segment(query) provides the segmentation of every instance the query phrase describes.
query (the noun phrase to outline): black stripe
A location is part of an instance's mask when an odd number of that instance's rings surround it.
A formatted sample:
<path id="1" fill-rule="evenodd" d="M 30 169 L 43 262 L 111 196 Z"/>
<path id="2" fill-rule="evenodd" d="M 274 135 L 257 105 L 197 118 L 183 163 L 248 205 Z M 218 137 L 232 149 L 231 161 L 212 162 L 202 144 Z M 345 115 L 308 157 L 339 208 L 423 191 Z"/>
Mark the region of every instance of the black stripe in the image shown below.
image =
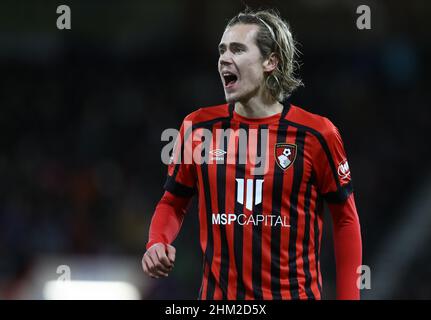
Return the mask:
<path id="1" fill-rule="evenodd" d="M 229 255 L 227 238 L 226 231 L 226 227 L 224 224 L 220 224 L 221 251 L 220 277 L 219 280 L 222 293 L 224 301 L 228 298 L 227 292 L 228 294 L 229 267 Z M 216 165 L 217 171 L 217 189 L 218 209 L 218 213 L 225 214 L 226 185 L 226 164 L 227 158 L 225 153 L 224 158 L 224 163 Z M 224 136 L 220 143 L 219 149 L 225 150 L 228 146 L 229 141 L 229 137 Z M 222 126 L 222 129 L 226 129 L 230 127 L 230 121 L 225 121 Z"/>
<path id="2" fill-rule="evenodd" d="M 262 273 L 262 224 L 253 225 L 252 252 L 252 283 L 254 295 L 254 298 L 258 300 L 263 300 L 262 285 L 262 281 L 261 277 Z M 265 125 L 259 126 L 257 141 L 256 166 L 258 157 L 264 161 L 266 160 L 265 154 L 261 154 L 262 139 L 261 134 L 262 130 L 267 130 L 269 126 Z M 262 215 L 263 209 L 263 204 L 262 202 L 259 204 L 254 206 L 253 211 L 253 215 Z M 254 175 L 254 190 L 256 190 L 257 179 L 264 179 L 264 175 Z M 264 140 L 264 153 L 266 150 L 266 143 Z M 260 163 L 260 166 L 264 165 L 264 163 Z M 268 137 L 266 135 L 264 138 Z M 262 189 L 264 186 L 262 184 Z M 253 196 L 256 198 L 256 195 Z M 263 188 L 262 193 L 263 195 Z"/>
<path id="3" fill-rule="evenodd" d="M 201 285 L 198 295 L 198 300 L 202 300 L 202 293 L 203 287 L 203 283 L 202 281 Z"/>
<path id="4" fill-rule="evenodd" d="M 338 189 L 334 192 L 329 192 L 325 194 L 322 195 L 328 203 L 341 203 L 345 201 L 353 191 L 353 186 L 351 181 L 350 180 L 347 184 Z"/>
<path id="5" fill-rule="evenodd" d="M 231 118 L 233 117 L 234 107 L 234 103 L 230 103 L 228 106 L 228 111 L 230 119 Z"/>
<path id="6" fill-rule="evenodd" d="M 306 279 L 305 284 L 305 288 L 308 299 L 315 299 L 314 295 L 311 288 L 312 277 L 310 272 L 309 257 L 308 258 L 309 251 L 309 247 L 311 227 L 310 223 L 311 219 L 310 209 L 311 195 L 313 182 L 313 178 L 311 176 L 307 183 L 306 188 L 304 203 L 305 221 L 305 225 L 303 243 L 303 251 L 304 271 Z"/>
<path id="7" fill-rule="evenodd" d="M 344 200 L 346 199 L 350 193 L 343 191 L 344 188 L 350 188 L 353 190 L 351 183 L 342 187 L 338 178 L 338 173 L 336 167 L 326 140 L 321 133 L 314 129 L 291 121 L 286 120 L 286 123 L 297 128 L 311 133 L 317 138 L 321 145 L 327 157 L 333 176 L 335 182 L 337 186 L 337 192 L 342 196 L 346 197 Z M 342 202 L 344 198 L 340 198 L 337 202 Z"/>
<path id="8" fill-rule="evenodd" d="M 281 278 L 280 265 L 280 253 L 281 231 L 281 227 L 279 223 L 272 227 L 271 234 L 271 288 L 273 299 L 278 300 L 282 299 L 281 292 L 281 286 L 280 282 Z M 281 207 L 283 188 L 283 183 L 284 171 L 276 164 L 274 164 L 273 191 L 272 189 L 272 214 L 277 215 L 281 215 Z M 277 134 L 277 143 L 285 143 L 287 134 L 288 127 L 283 125 L 286 120 L 280 119 Z"/>
<path id="9" fill-rule="evenodd" d="M 198 295 L 198 300 L 202 300 L 202 296 L 204 283 L 205 279 L 205 255 L 203 258 L 202 278 L 200 289 Z"/>
<path id="10" fill-rule="evenodd" d="M 182 197 L 191 197 L 195 194 L 196 190 L 196 189 L 177 182 L 173 176 L 168 176 L 164 185 L 164 189 L 177 196 Z"/>
<path id="11" fill-rule="evenodd" d="M 219 117 L 213 119 L 195 123 L 192 123 L 192 126 L 193 130 L 194 130 L 198 128 L 204 128 L 202 127 L 212 128 L 213 125 L 219 122 L 222 122 L 230 119 L 230 117 Z"/>
<path id="12" fill-rule="evenodd" d="M 285 119 L 291 107 L 291 104 L 288 98 L 287 100 L 286 100 L 282 102 L 283 106 L 283 109 L 280 119 Z"/>
<path id="13" fill-rule="evenodd" d="M 208 279 L 207 294 L 207 300 L 214 300 L 214 295 L 216 283 L 216 279 L 211 269 L 211 267 L 209 267 Z"/>
<path id="14" fill-rule="evenodd" d="M 212 228 L 212 214 L 213 212 L 211 202 L 211 192 L 209 180 L 208 169 L 208 164 L 204 161 L 200 166 L 202 177 L 203 187 L 205 199 L 206 214 L 207 220 L 207 246 L 205 252 L 205 258 L 209 266 L 208 282 L 207 289 L 207 295 L 204 299 L 212 300 L 214 296 L 215 286 L 215 279 L 212 273 L 211 269 L 214 252 L 214 242 Z"/>
<path id="15" fill-rule="evenodd" d="M 299 299 L 299 288 L 297 276 L 297 258 L 296 245 L 297 239 L 298 217 L 297 207 L 300 188 L 303 176 L 303 159 L 305 136 L 305 132 L 298 129 L 295 142 L 297 146 L 297 152 L 296 159 L 293 165 L 294 165 L 293 181 L 290 199 L 290 221 L 289 248 L 289 270 L 290 292 L 292 299 Z"/>
<path id="16" fill-rule="evenodd" d="M 316 201 L 316 206 L 314 214 L 314 228 L 315 256 L 315 264 L 317 275 L 317 280 L 318 288 L 321 295 L 322 290 L 320 282 L 320 270 L 319 266 L 320 252 L 320 234 L 319 230 L 318 219 L 323 213 L 323 204 L 319 195 L 318 193 Z"/>
<path id="17" fill-rule="evenodd" d="M 244 300 L 245 296 L 245 289 L 242 270 L 243 264 L 243 228 L 244 227 L 235 222 L 234 229 L 234 249 L 235 259 L 237 270 L 237 300 Z M 240 150 L 239 145 L 240 139 L 238 139 L 238 143 L 236 145 L 236 168 L 235 177 L 236 179 L 240 178 L 244 179 L 245 175 L 245 163 L 239 164 L 240 154 Z M 235 197 L 235 214 L 239 214 L 243 212 L 243 205 L 237 202 Z M 246 130 L 247 134 L 246 136 L 248 137 L 248 125 L 241 123 L 239 127 L 242 129 Z M 237 194 L 238 190 L 237 182 L 235 180 L 235 195 Z M 244 150 L 248 150 L 248 138 L 247 141 L 247 146 Z"/>

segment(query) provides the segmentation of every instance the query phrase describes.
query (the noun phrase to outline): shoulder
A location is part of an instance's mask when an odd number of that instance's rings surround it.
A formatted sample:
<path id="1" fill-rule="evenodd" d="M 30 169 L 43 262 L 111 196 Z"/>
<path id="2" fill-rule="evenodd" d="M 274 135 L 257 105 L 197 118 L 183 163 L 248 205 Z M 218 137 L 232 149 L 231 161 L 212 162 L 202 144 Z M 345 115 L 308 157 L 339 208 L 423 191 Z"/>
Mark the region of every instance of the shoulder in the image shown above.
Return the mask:
<path id="1" fill-rule="evenodd" d="M 184 121 L 192 121 L 193 125 L 210 121 L 215 120 L 222 118 L 229 117 L 229 105 L 225 103 L 225 104 L 218 105 L 205 107 L 200 108 L 187 115 L 184 119 Z"/>
<path id="2" fill-rule="evenodd" d="M 337 127 L 333 124 L 331 120 L 326 117 L 316 114 L 310 112 L 298 106 L 292 104 L 290 112 L 287 115 L 287 120 L 298 126 L 303 128 L 313 134 L 325 138 L 325 140 L 331 139 L 335 136 L 340 136 Z"/>

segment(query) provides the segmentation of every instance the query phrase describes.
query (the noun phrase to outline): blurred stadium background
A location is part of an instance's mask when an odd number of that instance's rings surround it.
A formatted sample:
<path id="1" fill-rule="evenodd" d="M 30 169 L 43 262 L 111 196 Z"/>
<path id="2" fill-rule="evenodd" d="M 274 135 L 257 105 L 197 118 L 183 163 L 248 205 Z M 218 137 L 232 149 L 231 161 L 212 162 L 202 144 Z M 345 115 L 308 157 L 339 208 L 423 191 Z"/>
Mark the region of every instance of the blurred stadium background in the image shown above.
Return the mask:
<path id="1" fill-rule="evenodd" d="M 196 209 L 190 210 L 177 241 L 177 264 L 169 278 L 156 281 L 143 276 L 140 262 L 147 240 L 149 223 L 155 206 L 161 195 L 166 172 L 160 158 L 162 131 L 167 128 L 178 128 L 184 116 L 199 107 L 223 103 L 224 97 L 216 67 L 218 57 L 217 46 L 227 20 L 248 5 L 253 8 L 275 7 L 291 25 L 302 52 L 300 74 L 306 85 L 293 95 L 292 101 L 312 112 L 327 116 L 338 126 L 343 136 L 352 171 L 363 236 L 364 264 L 371 266 L 372 288 L 361 293 L 364 299 L 431 299 L 431 172 L 427 165 L 431 155 L 429 130 L 431 121 L 429 98 L 431 4 L 426 1 L 313 0 L 293 1 L 204 1 L 200 0 L 120 1 L 19 1 L 3 0 L 0 4 L 0 130 L 0 299 L 44 299 L 52 297 L 47 292 L 47 283 L 60 277 L 58 266 L 69 265 L 72 280 L 122 283 L 129 286 L 124 291 L 102 287 L 101 291 L 123 293 L 113 298 L 164 299 L 196 299 L 201 279 L 201 260 Z M 335 276 L 330 217 L 327 212 L 322 255 L 325 300 L 335 297 Z M 356 8 L 362 4 L 370 5 L 373 29 L 361 31 L 356 28 Z M 72 13 L 72 30 L 58 30 L 56 8 L 62 4 L 70 5 Z"/>

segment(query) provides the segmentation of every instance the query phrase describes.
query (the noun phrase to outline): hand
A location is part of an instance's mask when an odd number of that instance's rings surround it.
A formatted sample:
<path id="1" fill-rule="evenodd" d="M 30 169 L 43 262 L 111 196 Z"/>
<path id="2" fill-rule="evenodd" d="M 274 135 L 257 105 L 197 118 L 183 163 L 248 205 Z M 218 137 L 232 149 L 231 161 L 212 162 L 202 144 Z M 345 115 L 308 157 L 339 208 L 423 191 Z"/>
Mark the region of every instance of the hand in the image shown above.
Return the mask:
<path id="1" fill-rule="evenodd" d="M 153 278 L 167 277 L 169 272 L 173 269 L 174 265 L 176 249 L 172 246 L 168 244 L 158 243 L 154 243 L 145 253 L 142 260 L 142 264 L 144 272 L 148 275 Z"/>

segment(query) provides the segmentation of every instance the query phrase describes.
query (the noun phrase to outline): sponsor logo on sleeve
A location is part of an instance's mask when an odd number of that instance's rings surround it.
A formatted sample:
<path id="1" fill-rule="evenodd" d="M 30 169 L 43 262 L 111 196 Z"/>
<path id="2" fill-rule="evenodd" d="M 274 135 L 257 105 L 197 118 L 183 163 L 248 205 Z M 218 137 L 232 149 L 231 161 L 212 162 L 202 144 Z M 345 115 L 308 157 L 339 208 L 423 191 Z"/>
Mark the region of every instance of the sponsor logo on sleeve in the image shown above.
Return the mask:
<path id="1" fill-rule="evenodd" d="M 338 168 L 338 174 L 341 180 L 346 180 L 350 179 L 350 170 L 349 165 L 347 160 L 346 159 L 339 163 Z"/>

